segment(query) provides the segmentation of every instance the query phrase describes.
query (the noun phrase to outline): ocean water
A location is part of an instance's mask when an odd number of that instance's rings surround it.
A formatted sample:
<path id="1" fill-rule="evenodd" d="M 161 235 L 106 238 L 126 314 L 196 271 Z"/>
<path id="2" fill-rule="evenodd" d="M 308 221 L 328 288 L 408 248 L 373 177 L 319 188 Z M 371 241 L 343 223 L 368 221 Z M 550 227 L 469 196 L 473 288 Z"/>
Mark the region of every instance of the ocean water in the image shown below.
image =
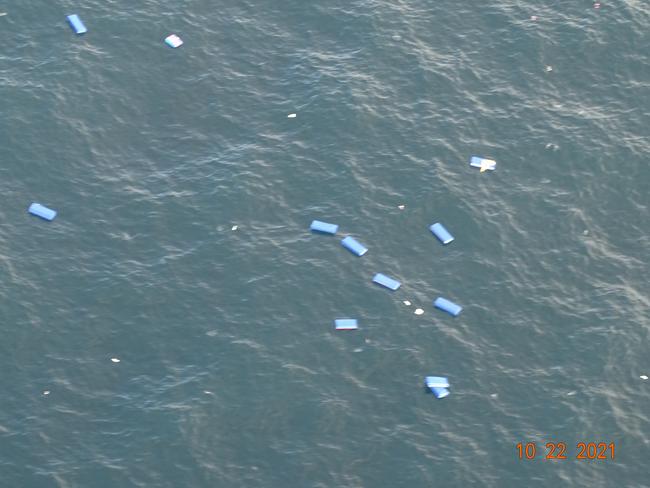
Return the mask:
<path id="1" fill-rule="evenodd" d="M 1 4 L 0 117 L 0 219 L 0 488 L 221 487 L 389 488 L 400 487 L 650 487 L 650 379 L 649 339 L 650 73 L 647 54 L 650 4 L 642 0 L 593 1 L 405 1 L 257 2 L 87 0 L 83 2 L 15 0 Z M 579 442 L 614 443 L 615 459 L 577 459 Z M 424 375 L 448 376 L 452 395 L 438 401 L 423 388 Z M 444 296 L 465 307 L 456 319 L 432 308 L 434 298 Z M 34 200 L 60 212 L 54 222 L 44 222 L 25 211 Z M 351 234 L 370 249 L 361 259 L 346 251 L 337 241 Z M 338 223 L 338 237 L 310 234 L 311 219 Z M 427 229 L 440 220 L 457 239 L 443 247 Z M 497 170 L 481 173 L 467 164 L 473 154 L 495 158 Z M 371 283 L 377 271 L 396 278 L 403 286 L 394 293 Z M 565 442 L 567 459 L 545 459 L 546 442 Z M 334 332 L 336 317 L 358 317 L 359 331 Z M 75 37 L 64 18 L 77 12 L 89 33 Z M 519 459 L 517 443 L 538 445 L 535 459 Z M 172 32 L 186 43 L 174 51 L 162 42 Z"/>

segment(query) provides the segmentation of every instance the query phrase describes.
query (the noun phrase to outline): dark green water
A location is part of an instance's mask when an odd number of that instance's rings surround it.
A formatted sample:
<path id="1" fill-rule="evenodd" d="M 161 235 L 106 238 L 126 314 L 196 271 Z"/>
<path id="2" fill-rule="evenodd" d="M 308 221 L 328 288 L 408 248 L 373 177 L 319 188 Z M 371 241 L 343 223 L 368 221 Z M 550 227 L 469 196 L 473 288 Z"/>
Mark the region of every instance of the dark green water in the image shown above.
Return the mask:
<path id="1" fill-rule="evenodd" d="M 603 2 L 598 10 L 589 2 L 355 1 L 322 3 L 103 1 L 45 3 L 27 0 L 3 3 L 0 16 L 1 165 L 0 304 L 0 487 L 195 487 L 408 488 L 486 486 L 649 487 L 650 422 L 649 292 L 648 281 L 650 181 L 648 32 L 650 8 L 642 1 Z M 576 460 L 578 441 L 615 443 L 615 459 Z M 438 401 L 422 387 L 425 375 L 448 376 L 452 395 Z M 43 222 L 25 211 L 34 200 L 59 211 L 54 222 Z M 457 319 L 432 308 L 439 295 L 465 307 Z M 467 164 L 474 153 L 496 159 L 496 171 L 481 173 Z M 567 460 L 544 460 L 546 441 L 567 443 Z M 377 271 L 396 278 L 403 284 L 394 294 L 370 282 Z M 340 225 L 338 237 L 311 234 L 312 218 Z M 457 239 L 443 247 L 427 229 L 440 220 Z M 338 243 L 351 234 L 370 249 L 357 258 Z M 78 38 L 65 23 L 67 14 L 79 13 L 89 32 Z M 334 332 L 334 318 L 357 317 L 359 331 Z M 536 460 L 518 459 L 518 442 L 538 444 Z M 186 43 L 174 51 L 162 42 L 172 32 Z"/>

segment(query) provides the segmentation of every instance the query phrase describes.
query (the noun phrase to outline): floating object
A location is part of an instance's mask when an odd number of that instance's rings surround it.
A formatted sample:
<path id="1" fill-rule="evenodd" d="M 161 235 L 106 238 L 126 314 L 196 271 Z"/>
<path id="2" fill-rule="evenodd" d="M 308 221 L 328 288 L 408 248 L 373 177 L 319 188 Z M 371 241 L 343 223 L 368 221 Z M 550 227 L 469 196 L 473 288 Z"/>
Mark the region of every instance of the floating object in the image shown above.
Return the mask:
<path id="1" fill-rule="evenodd" d="M 436 223 L 430 226 L 431 232 L 445 245 L 453 241 L 454 237 L 449 233 L 443 225 L 439 223 Z"/>
<path id="2" fill-rule="evenodd" d="M 368 250 L 368 249 L 350 236 L 346 236 L 341 242 L 342 245 L 354 254 L 358 256 L 363 256 Z"/>
<path id="3" fill-rule="evenodd" d="M 647 380 L 648 378 L 648 376 L 646 375 L 640 375 L 640 378 L 644 380 Z"/>
<path id="4" fill-rule="evenodd" d="M 120 359 L 116 358 L 111 358 L 111 361 L 115 363 L 119 363 L 120 361 Z"/>
<path id="5" fill-rule="evenodd" d="M 494 170 L 496 166 L 496 161 L 486 158 L 478 156 L 471 156 L 470 161 L 470 166 L 480 168 L 480 172 L 483 172 L 487 170 Z"/>
<path id="6" fill-rule="evenodd" d="M 313 220 L 310 226 L 310 230 L 323 233 L 335 235 L 338 230 L 338 225 L 324 222 L 316 220 Z"/>
<path id="7" fill-rule="evenodd" d="M 288 118 L 296 118 L 297 114 L 295 113 L 290 113 L 292 114 L 288 114 L 287 117 Z"/>
<path id="8" fill-rule="evenodd" d="M 8 14 L 5 12 L 1 12 L 0 15 L 0 17 L 5 16 Z"/>
<path id="9" fill-rule="evenodd" d="M 442 387 L 432 386 L 433 387 L 429 387 L 429 389 L 434 395 L 437 399 L 441 399 L 444 398 L 450 394 L 450 392 L 446 387 Z"/>
<path id="10" fill-rule="evenodd" d="M 85 26 L 81 20 L 78 15 L 74 14 L 72 15 L 68 15 L 67 18 L 68 21 L 75 33 L 79 35 L 83 34 L 87 32 L 87 30 Z"/>
<path id="11" fill-rule="evenodd" d="M 409 306 L 411 305 L 411 302 L 407 300 L 404 300 L 403 303 L 404 305 Z"/>
<path id="12" fill-rule="evenodd" d="M 552 66 L 548 65 L 548 67 L 547 65 L 545 69 L 546 71 L 547 72 L 551 72 L 553 70 Z"/>
<path id="13" fill-rule="evenodd" d="M 417 308 L 414 312 L 414 314 L 418 315 L 422 315 L 424 312 L 424 310 L 420 308 Z"/>
<path id="14" fill-rule="evenodd" d="M 459 315 L 462 310 L 462 307 L 442 297 L 438 297 L 434 302 L 434 307 L 442 310 L 447 312 L 453 316 Z"/>
<path id="15" fill-rule="evenodd" d="M 599 9 L 601 6 L 602 5 L 598 2 L 595 2 L 593 6 L 595 9 Z"/>
<path id="16" fill-rule="evenodd" d="M 425 383 L 428 388 L 432 388 L 436 387 L 441 388 L 449 388 L 450 385 L 446 377 L 428 376 L 425 379 Z"/>
<path id="17" fill-rule="evenodd" d="M 43 390 L 43 395 L 49 395 L 50 393 L 50 391 L 48 390 L 44 391 Z"/>
<path id="18" fill-rule="evenodd" d="M 335 322 L 335 326 L 336 330 L 354 330 L 358 329 L 358 324 L 356 319 L 336 319 Z"/>
<path id="19" fill-rule="evenodd" d="M 535 21 L 539 18 L 537 16 L 533 15 L 529 18 L 533 21 Z"/>
<path id="20" fill-rule="evenodd" d="M 234 231 L 235 231 L 239 228 L 237 227 L 239 226 L 236 225 L 232 226 L 231 230 Z"/>
<path id="21" fill-rule="evenodd" d="M 57 212 L 42 205 L 38 203 L 32 203 L 28 209 L 28 212 L 32 214 L 42 218 L 46 220 L 51 221 L 57 216 Z"/>
<path id="22" fill-rule="evenodd" d="M 183 44 L 183 41 L 176 34 L 172 34 L 165 38 L 164 42 L 168 45 L 173 48 L 177 48 Z"/>
<path id="23" fill-rule="evenodd" d="M 381 273 L 377 273 L 373 278 L 373 282 L 381 285 L 394 291 L 398 289 L 401 285 L 401 283 Z"/>
<path id="24" fill-rule="evenodd" d="M 405 208 L 405 205 L 401 204 L 402 205 L 398 205 L 398 207 L 401 211 L 402 210 Z"/>

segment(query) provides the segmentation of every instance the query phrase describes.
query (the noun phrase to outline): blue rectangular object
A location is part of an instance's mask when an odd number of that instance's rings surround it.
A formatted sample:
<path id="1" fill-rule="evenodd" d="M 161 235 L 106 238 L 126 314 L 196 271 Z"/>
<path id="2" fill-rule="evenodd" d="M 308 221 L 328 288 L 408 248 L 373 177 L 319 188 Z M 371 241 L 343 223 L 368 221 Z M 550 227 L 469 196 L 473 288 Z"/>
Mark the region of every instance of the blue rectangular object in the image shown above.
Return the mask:
<path id="1" fill-rule="evenodd" d="M 488 170 L 494 170 L 496 166 L 496 161 L 486 158 L 478 156 L 471 156 L 470 161 L 470 166 L 480 168 L 482 172 Z"/>
<path id="2" fill-rule="evenodd" d="M 86 33 L 87 31 L 86 27 L 80 19 L 78 15 L 74 14 L 73 15 L 69 15 L 68 14 L 67 19 L 72 28 L 75 32 L 78 35 Z"/>
<path id="3" fill-rule="evenodd" d="M 450 393 L 450 391 L 446 388 L 433 387 L 431 390 L 434 395 L 437 399 L 441 399 L 447 397 Z"/>
<path id="4" fill-rule="evenodd" d="M 401 285 L 401 283 L 381 273 L 377 273 L 373 278 L 373 282 L 381 285 L 394 291 L 398 289 Z"/>
<path id="5" fill-rule="evenodd" d="M 428 376 L 425 379 L 425 383 L 428 388 L 449 388 L 450 385 L 447 378 L 444 377 Z"/>
<path id="6" fill-rule="evenodd" d="M 28 209 L 28 212 L 32 214 L 42 218 L 46 220 L 51 221 L 57 216 L 57 212 L 42 205 L 38 203 L 32 203 Z"/>
<path id="7" fill-rule="evenodd" d="M 358 256 L 363 256 L 368 250 L 368 249 L 350 236 L 346 236 L 341 242 L 342 245 L 354 254 Z"/>
<path id="8" fill-rule="evenodd" d="M 358 328 L 358 324 L 356 319 L 336 319 L 335 322 L 335 326 L 336 330 L 355 330 Z"/>
<path id="9" fill-rule="evenodd" d="M 431 232 L 445 245 L 453 241 L 454 237 L 449 233 L 443 225 L 439 223 L 436 223 L 430 226 Z"/>
<path id="10" fill-rule="evenodd" d="M 459 315 L 462 310 L 462 307 L 442 297 L 438 297 L 434 302 L 434 306 L 439 309 L 445 311 L 453 316 Z"/>
<path id="11" fill-rule="evenodd" d="M 338 225 L 328 223 L 316 220 L 313 220 L 309 228 L 313 231 L 335 235 L 338 229 Z"/>

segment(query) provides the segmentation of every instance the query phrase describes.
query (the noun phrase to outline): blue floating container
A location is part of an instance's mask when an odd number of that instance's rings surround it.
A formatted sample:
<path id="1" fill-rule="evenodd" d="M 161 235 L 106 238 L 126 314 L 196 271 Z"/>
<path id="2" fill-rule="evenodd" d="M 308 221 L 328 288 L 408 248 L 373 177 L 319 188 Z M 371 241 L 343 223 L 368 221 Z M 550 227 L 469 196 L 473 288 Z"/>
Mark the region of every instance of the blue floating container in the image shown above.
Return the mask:
<path id="1" fill-rule="evenodd" d="M 433 387 L 430 390 L 438 400 L 446 397 L 450 394 L 450 392 L 447 388 Z"/>
<path id="2" fill-rule="evenodd" d="M 172 48 L 176 48 L 180 47 L 183 43 L 183 42 L 180 37 L 175 34 L 170 34 L 172 35 L 167 36 L 164 41 L 166 44 Z"/>
<path id="3" fill-rule="evenodd" d="M 381 273 L 377 273 L 373 278 L 373 282 L 374 282 L 387 288 L 394 291 L 398 289 L 401 285 L 401 283 Z"/>
<path id="4" fill-rule="evenodd" d="M 482 172 L 488 170 L 494 170 L 496 166 L 496 161 L 486 158 L 478 156 L 471 156 L 470 161 L 470 166 L 480 168 Z"/>
<path id="5" fill-rule="evenodd" d="M 83 34 L 87 32 L 87 30 L 85 26 L 81 20 L 78 15 L 74 14 L 72 15 L 68 15 L 67 18 L 68 21 L 75 33 L 79 35 Z"/>
<path id="6" fill-rule="evenodd" d="M 358 256 L 362 256 L 369 250 L 353 238 L 350 236 L 346 236 L 341 242 L 342 245 L 354 254 Z"/>
<path id="7" fill-rule="evenodd" d="M 32 203 L 28 209 L 28 212 L 32 214 L 42 218 L 46 220 L 51 221 L 57 216 L 57 212 L 42 205 L 38 203 Z"/>
<path id="8" fill-rule="evenodd" d="M 454 237 L 449 233 L 443 225 L 439 223 L 436 223 L 430 226 L 431 232 L 445 245 L 453 241 Z"/>
<path id="9" fill-rule="evenodd" d="M 336 330 L 354 330 L 358 329 L 358 323 L 356 319 L 336 319 L 335 322 L 335 326 Z"/>
<path id="10" fill-rule="evenodd" d="M 447 377 L 425 376 L 425 382 L 426 386 L 430 389 L 435 388 L 449 388 L 450 386 Z"/>
<path id="11" fill-rule="evenodd" d="M 338 225 L 328 223 L 316 220 L 313 220 L 310 226 L 310 230 L 317 232 L 329 234 L 335 235 L 338 229 Z"/>
<path id="12" fill-rule="evenodd" d="M 438 297 L 434 302 L 433 306 L 444 311 L 445 311 L 453 316 L 459 315 L 462 310 L 462 307 L 442 297 Z"/>

